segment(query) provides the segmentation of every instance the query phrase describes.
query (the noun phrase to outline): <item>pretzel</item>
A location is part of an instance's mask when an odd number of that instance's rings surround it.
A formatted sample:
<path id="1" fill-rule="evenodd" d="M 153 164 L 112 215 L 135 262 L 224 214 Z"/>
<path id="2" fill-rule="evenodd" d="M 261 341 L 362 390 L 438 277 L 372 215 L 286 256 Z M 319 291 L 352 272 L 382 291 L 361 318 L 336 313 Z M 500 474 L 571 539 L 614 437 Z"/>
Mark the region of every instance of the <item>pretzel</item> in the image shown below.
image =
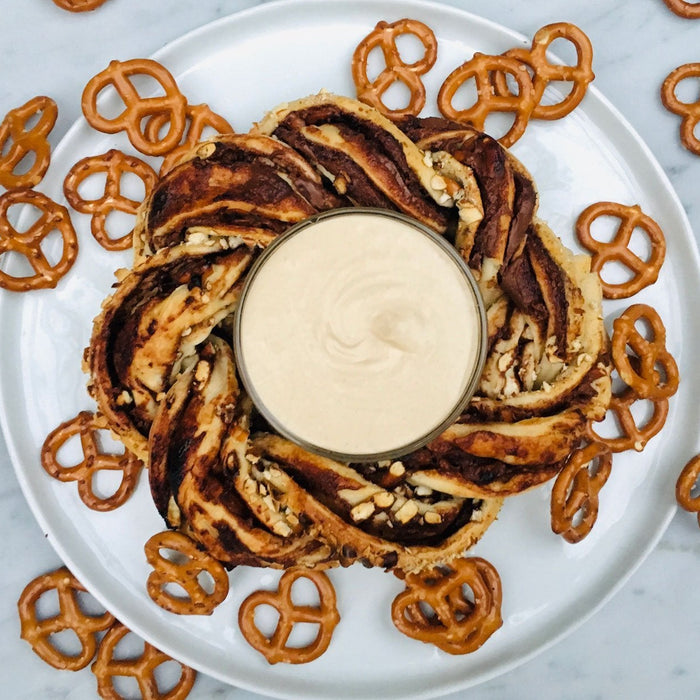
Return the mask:
<path id="1" fill-rule="evenodd" d="M 55 101 L 45 96 L 36 96 L 20 107 L 10 110 L 5 116 L 0 126 L 0 185 L 9 190 L 35 186 L 42 180 L 50 164 L 51 147 L 47 137 L 55 125 L 58 111 Z M 15 169 L 29 153 L 33 154 L 33 161 L 25 173 L 15 173 Z M 38 121 L 28 130 L 25 126 L 36 114 L 40 114 Z"/>
<path id="2" fill-rule="evenodd" d="M 559 534 L 569 543 L 576 543 L 588 535 L 597 519 L 599 503 L 598 494 L 608 480 L 612 466 L 612 453 L 604 444 L 593 442 L 573 452 L 566 464 L 555 480 L 551 496 L 551 526 L 554 533 Z"/>
<path id="3" fill-rule="evenodd" d="M 209 615 L 226 598 L 229 588 L 229 581 L 227 573 L 223 566 L 209 554 L 198 549 L 195 543 L 188 537 L 181 533 L 173 531 L 163 531 L 152 536 L 146 543 L 144 548 L 147 560 L 155 570 L 148 575 L 147 588 L 150 598 L 164 609 L 177 614 L 196 614 Z M 206 590 L 198 578 L 202 572 L 206 572 L 215 583 L 212 592 Z M 188 596 L 175 595 L 167 590 L 166 586 L 172 583 L 178 584 Z M 182 556 L 176 560 L 168 559 L 161 554 L 161 549 L 170 549 Z"/>
<path id="4" fill-rule="evenodd" d="M 100 450 L 97 439 L 97 431 L 106 428 L 100 418 L 90 411 L 81 411 L 77 416 L 61 424 L 48 435 L 41 449 L 41 463 L 45 470 L 52 476 L 62 482 L 76 481 L 79 495 L 84 504 L 94 510 L 103 512 L 113 510 L 123 504 L 131 495 L 136 487 L 143 463 L 127 451 L 122 454 L 109 454 Z M 94 477 L 101 470 L 118 471 L 122 472 L 122 479 L 116 491 L 108 497 L 102 498 L 95 494 L 92 485 Z M 72 466 L 64 466 L 58 461 L 57 454 L 60 449 L 74 435 L 79 435 L 83 455 L 81 461 Z"/>
<path id="5" fill-rule="evenodd" d="M 585 95 L 589 84 L 595 78 L 592 68 L 593 49 L 589 38 L 581 29 L 571 23 L 561 22 L 544 26 L 536 32 L 530 49 L 516 48 L 506 51 L 504 55 L 517 59 L 531 69 L 536 104 L 532 112 L 531 118 L 553 120 L 564 117 L 576 108 Z M 562 37 L 574 45 L 577 55 L 577 63 L 573 66 L 548 62 L 546 53 L 552 42 Z M 571 92 L 559 102 L 549 105 L 540 104 L 546 87 L 552 81 L 569 82 L 573 83 Z M 501 95 L 509 94 L 509 90 L 504 73 L 496 72 L 493 77 L 497 93 Z"/>
<path id="6" fill-rule="evenodd" d="M 698 521 L 700 526 L 700 495 L 693 497 L 692 492 L 697 483 L 700 476 L 700 455 L 695 455 L 685 466 L 677 479 L 675 492 L 678 504 L 684 509 L 688 511 L 697 513 Z"/>
<path id="7" fill-rule="evenodd" d="M 106 0 L 53 0 L 54 4 L 63 9 L 74 13 L 91 11 L 96 9 L 106 2 Z"/>
<path id="8" fill-rule="evenodd" d="M 89 615 L 80 608 L 78 593 L 87 591 L 66 567 L 62 567 L 54 571 L 37 577 L 25 587 L 18 601 L 18 607 L 21 625 L 21 636 L 45 662 L 58 669 L 75 671 L 85 667 L 94 657 L 97 646 L 96 634 L 110 627 L 114 622 L 114 617 L 108 612 L 98 615 Z M 81 646 L 79 654 L 65 654 L 52 643 L 52 636 L 67 630 L 74 632 Z M 54 616 L 38 619 L 37 614 L 37 603 L 43 594 L 54 590 L 57 592 L 59 612 Z"/>
<path id="9" fill-rule="evenodd" d="M 16 276 L 0 269 L 0 287 L 13 291 L 26 291 L 45 288 L 54 288 L 60 279 L 71 268 L 78 254 L 78 241 L 67 209 L 40 193 L 32 190 L 15 190 L 0 196 L 0 256 L 7 252 L 15 252 L 26 258 L 34 271 L 34 275 Z M 19 231 L 9 222 L 8 211 L 15 204 L 30 204 L 41 213 L 39 217 L 26 231 Z M 41 247 L 45 238 L 54 231 L 60 233 L 62 240 L 62 251 L 60 260 L 53 265 L 47 258 Z"/>
<path id="10" fill-rule="evenodd" d="M 615 416 L 617 424 L 622 434 L 618 437 L 605 438 L 596 433 L 591 422 L 586 424 L 586 434 L 589 440 L 605 445 L 611 452 L 616 453 L 632 449 L 641 452 L 651 438 L 660 432 L 664 425 L 668 414 L 669 406 L 668 399 L 650 399 L 653 406 L 653 412 L 644 424 L 638 426 L 631 410 L 631 406 L 641 398 L 631 387 L 626 387 L 621 393 L 612 395 L 608 409 Z"/>
<path id="11" fill-rule="evenodd" d="M 700 100 L 687 103 L 678 99 L 675 92 L 677 85 L 687 78 L 700 78 L 700 62 L 683 64 L 671 72 L 662 83 L 661 92 L 661 100 L 666 109 L 682 117 L 680 132 L 681 143 L 687 149 L 696 155 L 700 155 L 700 140 L 695 134 L 695 130 L 700 118 Z"/>
<path id="12" fill-rule="evenodd" d="M 441 86 L 438 94 L 437 103 L 441 114 L 451 120 L 470 125 L 479 130 L 483 130 L 486 119 L 492 112 L 508 112 L 514 114 L 514 120 L 508 131 L 498 139 L 502 146 L 508 147 L 514 144 L 523 134 L 536 103 L 534 86 L 527 69 L 521 62 L 512 57 L 488 55 L 476 52 L 473 57 L 450 73 Z M 457 91 L 470 79 L 475 79 L 478 100 L 468 109 L 456 109 L 452 101 Z M 514 78 L 518 86 L 518 95 L 509 93 L 501 95 L 496 93 L 491 78 L 494 73 L 508 73 Z"/>
<path id="13" fill-rule="evenodd" d="M 196 679 L 196 671 L 172 658 L 144 641 L 142 653 L 138 657 L 115 658 L 115 651 L 119 643 L 132 632 L 117 620 L 109 630 L 99 645 L 96 659 L 91 668 L 97 680 L 97 689 L 100 697 L 107 700 L 123 700 L 123 696 L 117 690 L 114 685 L 114 677 L 132 677 L 137 683 L 143 700 L 184 700 L 189 694 Z M 181 674 L 176 684 L 166 693 L 160 691 L 156 674 L 158 666 L 173 661 L 181 665 Z"/>
<path id="14" fill-rule="evenodd" d="M 181 157 L 187 153 L 202 139 L 204 130 L 208 128 L 214 129 L 220 134 L 232 133 L 233 129 L 226 119 L 213 111 L 205 104 L 187 105 L 186 112 L 187 125 L 182 143 L 166 154 L 159 171 L 161 176 L 172 169 L 177 164 Z M 157 142 L 161 130 L 170 121 L 166 113 L 154 115 L 148 119 L 144 132 L 147 139 L 153 142 Z"/>
<path id="15" fill-rule="evenodd" d="M 605 264 L 614 261 L 620 263 L 633 272 L 633 277 L 626 282 L 614 284 L 606 282 L 601 278 L 601 285 L 604 297 L 611 299 L 628 298 L 656 281 L 665 257 L 666 247 L 664 234 L 658 224 L 637 206 L 628 206 L 613 202 L 597 202 L 586 208 L 579 217 L 576 223 L 576 235 L 582 246 L 592 253 L 591 270 L 600 274 Z M 600 216 L 611 216 L 619 219 L 620 224 L 614 238 L 609 242 L 602 242 L 593 238 L 590 231 L 592 222 Z M 634 229 L 642 229 L 646 234 L 652 246 L 648 261 L 643 260 L 628 248 Z"/>
<path id="16" fill-rule="evenodd" d="M 700 18 L 700 3 L 694 2 L 688 2 L 685 0 L 664 0 L 664 1 L 668 8 L 678 16 L 688 19 L 695 19 Z"/>
<path id="17" fill-rule="evenodd" d="M 155 156 L 162 155 L 170 151 L 179 143 L 185 128 L 186 112 L 186 99 L 180 92 L 173 77 L 165 67 L 152 59 L 133 59 L 123 62 L 112 60 L 107 68 L 93 77 L 87 84 L 82 95 L 82 109 L 87 122 L 96 129 L 106 133 L 115 133 L 124 129 L 132 145 L 143 154 Z M 98 94 L 108 86 L 114 87 L 126 108 L 118 115 L 110 119 L 101 115 L 98 109 L 97 100 Z M 170 125 L 166 134 L 156 141 L 149 140 L 142 131 L 144 119 L 160 114 L 166 114 Z M 130 77 L 145 74 L 156 80 L 166 93 L 162 96 L 142 97 Z"/>
<path id="18" fill-rule="evenodd" d="M 239 609 L 239 626 L 248 643 L 265 656 L 270 664 L 281 662 L 297 664 L 310 662 L 322 655 L 329 646 L 333 632 L 340 619 L 336 604 L 335 590 L 329 578 L 321 571 L 298 567 L 287 570 L 280 578 L 277 591 L 258 590 L 245 599 Z M 314 584 L 319 594 L 319 606 L 300 606 L 293 603 L 291 596 L 291 590 L 294 583 L 298 578 L 306 578 Z M 278 611 L 279 618 L 273 635 L 269 638 L 264 635 L 255 624 L 255 609 L 261 605 L 270 605 Z M 315 623 L 319 625 L 317 636 L 309 645 L 301 647 L 289 647 L 287 642 L 296 623 Z"/>
<path id="19" fill-rule="evenodd" d="M 449 654 L 462 654 L 474 652 L 502 625 L 501 608 L 502 593 L 500 578 L 494 567 L 483 559 L 474 557 L 454 559 L 445 567 L 436 567 L 418 574 L 410 573 L 405 576 L 406 589 L 395 598 L 392 604 L 392 619 L 394 624 L 403 634 L 420 641 L 433 644 Z M 463 589 L 465 585 L 471 589 L 474 597 L 473 602 L 466 597 Z M 426 612 L 426 606 L 431 607 L 431 612 Z"/>
<path id="20" fill-rule="evenodd" d="M 639 397 L 655 400 L 668 398 L 676 392 L 679 382 L 679 373 L 675 360 L 666 348 L 666 333 L 665 328 L 657 312 L 651 307 L 645 304 L 635 304 L 626 309 L 613 323 L 613 331 L 611 345 L 613 362 L 622 380 L 635 391 Z M 649 341 L 640 334 L 635 325 L 638 320 L 646 321 L 651 328 L 652 337 Z M 627 345 L 633 350 L 639 361 L 636 367 L 627 351 Z M 657 367 L 661 369 L 663 373 L 658 372 Z"/>
<path id="21" fill-rule="evenodd" d="M 372 106 L 387 116 L 394 117 L 419 114 L 425 105 L 426 91 L 420 76 L 428 72 L 437 60 L 437 40 L 432 30 L 425 24 L 417 20 L 405 18 L 392 23 L 382 21 L 359 43 L 354 52 L 352 62 L 352 74 L 359 100 Z M 397 37 L 403 34 L 410 34 L 418 38 L 425 50 L 423 57 L 414 63 L 408 64 L 402 60 L 396 43 Z M 394 82 L 401 82 L 409 89 L 410 97 L 407 106 L 401 109 L 389 109 L 381 98 Z M 384 57 L 385 67 L 373 81 L 368 78 L 367 65 L 370 52 L 379 46 Z"/>
<path id="22" fill-rule="evenodd" d="M 144 161 L 115 149 L 111 149 L 104 154 L 83 158 L 72 167 L 65 179 L 63 188 L 65 197 L 71 206 L 79 212 L 92 215 L 91 224 L 91 233 L 102 247 L 109 251 L 125 250 L 131 246 L 133 230 L 117 238 L 111 238 L 106 229 L 106 221 L 110 212 L 117 211 L 135 215 L 141 202 L 122 195 L 121 190 L 122 177 L 128 173 L 135 175 L 141 179 L 145 187 L 144 200 L 157 181 L 158 177 L 154 170 Z M 104 193 L 100 198 L 88 200 L 81 196 L 79 189 L 83 181 L 98 173 L 104 173 L 106 177 L 105 182 Z"/>

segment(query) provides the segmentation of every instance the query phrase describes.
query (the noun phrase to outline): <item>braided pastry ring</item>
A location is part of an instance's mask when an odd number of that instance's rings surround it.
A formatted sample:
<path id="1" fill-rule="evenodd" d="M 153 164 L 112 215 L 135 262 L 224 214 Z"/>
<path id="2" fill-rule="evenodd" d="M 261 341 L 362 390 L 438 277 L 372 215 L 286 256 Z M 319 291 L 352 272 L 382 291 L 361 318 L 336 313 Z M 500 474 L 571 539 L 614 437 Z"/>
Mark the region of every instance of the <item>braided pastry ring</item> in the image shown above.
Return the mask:
<path id="1" fill-rule="evenodd" d="M 637 205 L 629 206 L 614 202 L 601 201 L 590 205 L 580 214 L 575 227 L 577 237 L 582 246 L 592 253 L 591 270 L 599 274 L 606 263 L 617 261 L 633 272 L 634 276 L 626 282 L 614 284 L 600 280 L 604 296 L 609 299 L 628 298 L 656 281 L 665 257 L 666 245 L 664 234 L 658 224 Z M 619 219 L 620 224 L 614 238 L 609 242 L 602 242 L 593 238 L 590 231 L 593 221 L 601 216 L 611 216 Z M 634 229 L 641 229 L 646 233 L 651 245 L 651 252 L 648 260 L 644 261 L 628 248 Z"/>
<path id="2" fill-rule="evenodd" d="M 319 657 L 329 646 L 333 632 L 340 619 L 336 604 L 335 590 L 329 578 L 321 571 L 299 567 L 286 570 L 280 579 L 277 591 L 257 590 L 244 600 L 239 609 L 239 625 L 246 640 L 272 664 L 279 662 L 298 664 L 311 661 Z M 293 603 L 291 596 L 291 590 L 295 580 L 303 577 L 311 581 L 319 592 L 320 606 L 298 606 Z M 273 607 L 279 612 L 279 619 L 272 637 L 268 638 L 256 627 L 254 619 L 255 609 L 260 605 L 268 605 Z M 318 635 L 311 644 L 303 647 L 288 647 L 287 641 L 296 623 L 315 623 L 319 625 Z"/>
<path id="3" fill-rule="evenodd" d="M 41 193 L 31 190 L 15 190 L 0 196 L 0 256 L 6 252 L 13 251 L 25 257 L 35 272 L 31 276 L 14 276 L 0 269 L 0 287 L 13 291 L 25 291 L 55 287 L 59 279 L 65 275 L 74 263 L 78 253 L 78 241 L 68 210 Z M 8 211 L 14 204 L 26 204 L 31 205 L 40 211 L 41 215 L 26 231 L 18 232 L 8 219 Z M 56 264 L 52 264 L 41 249 L 42 242 L 53 231 L 59 231 L 63 242 L 62 254 L 60 259 Z"/>
<path id="4" fill-rule="evenodd" d="M 431 29 L 423 23 L 417 20 L 405 18 L 392 23 L 381 21 L 356 47 L 352 61 L 352 74 L 359 100 L 373 107 L 385 115 L 394 117 L 419 114 L 425 105 L 426 91 L 420 76 L 428 72 L 437 60 L 437 40 Z M 402 34 L 411 34 L 418 38 L 425 50 L 423 57 L 412 64 L 405 63 L 401 58 L 396 42 L 397 36 Z M 383 102 L 382 97 L 391 85 L 398 81 L 403 82 L 409 90 L 410 98 L 406 108 L 392 110 Z M 386 66 L 374 81 L 370 81 L 367 74 L 367 65 L 370 52 L 380 46 Z"/>
<path id="5" fill-rule="evenodd" d="M 666 109 L 682 117 L 680 132 L 681 142 L 685 148 L 695 154 L 700 156 L 700 141 L 695 134 L 695 129 L 700 119 L 700 101 L 687 103 L 680 100 L 676 95 L 675 91 L 678 84 L 688 78 L 700 78 L 700 62 L 695 62 L 682 65 L 673 70 L 666 78 L 662 84 L 661 91 L 661 100 Z"/>
<path id="6" fill-rule="evenodd" d="M 26 586 L 19 599 L 18 606 L 21 625 L 21 636 L 45 662 L 58 669 L 75 671 L 85 667 L 94 657 L 97 646 L 96 633 L 109 628 L 116 620 L 109 611 L 99 616 L 88 615 L 80 608 L 77 593 L 87 591 L 65 566 L 54 571 L 37 577 Z M 76 655 L 64 654 L 51 643 L 51 636 L 66 630 L 73 630 L 81 645 L 80 653 Z M 59 614 L 40 620 L 38 620 L 36 605 L 42 594 L 55 589 L 58 597 Z"/>
<path id="7" fill-rule="evenodd" d="M 500 578 L 495 568 L 484 559 L 474 557 L 451 560 L 446 568 L 437 567 L 420 573 L 410 573 L 405 576 L 406 589 L 395 598 L 392 604 L 392 621 L 399 631 L 412 638 L 435 645 L 449 654 L 463 654 L 475 651 L 502 625 L 501 608 L 502 593 Z M 464 584 L 473 590 L 474 602 L 465 597 L 463 591 Z M 421 603 L 430 605 L 433 614 L 427 614 Z"/>
<path id="8" fill-rule="evenodd" d="M 522 136 L 536 104 L 535 93 L 532 80 L 526 67 L 522 62 L 512 57 L 487 55 L 477 52 L 472 58 L 453 70 L 440 87 L 437 100 L 438 107 L 443 116 L 456 122 L 468 124 L 483 132 L 486 119 L 492 112 L 511 112 L 516 116 L 508 131 L 497 140 L 505 147 L 510 147 Z M 475 79 L 478 100 L 468 109 L 456 109 L 453 104 L 453 98 L 461 86 L 470 79 Z M 518 86 L 518 95 L 509 93 L 502 95 L 495 91 L 491 77 L 495 73 L 507 73 L 513 76 Z"/>
<path id="9" fill-rule="evenodd" d="M 700 455 L 695 455 L 685 466 L 681 472 L 677 480 L 675 493 L 678 504 L 685 510 L 698 513 L 698 522 L 700 526 L 700 495 L 696 496 L 692 496 L 692 491 L 696 484 L 700 475 Z"/>
<path id="10" fill-rule="evenodd" d="M 181 675 L 176 685 L 166 693 L 160 693 L 155 673 L 159 665 L 175 660 L 144 641 L 143 653 L 135 658 L 113 658 L 116 648 L 123 638 L 132 633 L 129 629 L 119 622 L 115 622 L 100 643 L 96 659 L 91 668 L 97 680 L 97 687 L 99 696 L 108 700 L 123 700 L 123 696 L 118 693 L 114 686 L 113 678 L 117 676 L 132 677 L 137 681 L 143 700 L 183 700 L 189 695 L 196 678 L 196 671 L 180 663 Z"/>
<path id="11" fill-rule="evenodd" d="M 10 190 L 36 186 L 42 179 L 49 167 L 51 147 L 47 137 L 55 125 L 58 113 L 57 105 L 53 99 L 45 96 L 36 96 L 21 106 L 8 112 L 0 125 L 0 185 Z M 14 174 L 14 170 L 29 153 L 34 153 L 34 161 L 26 173 Z M 29 129 L 24 128 L 28 121 L 36 114 L 40 114 L 38 121 Z M 8 140 L 11 144 L 5 153 Z"/>
<path id="12" fill-rule="evenodd" d="M 208 553 L 201 551 L 191 539 L 182 533 L 167 530 L 154 535 L 146 542 L 144 549 L 147 560 L 154 570 L 148 575 L 147 588 L 150 598 L 164 609 L 177 614 L 192 614 L 209 615 L 227 596 L 229 588 L 229 580 L 225 568 Z M 214 583 L 213 591 L 209 592 L 203 587 L 198 577 L 203 572 L 209 573 Z M 183 556 L 185 561 L 176 561 L 165 558 L 161 553 L 160 549 L 170 549 Z M 165 589 L 168 583 L 176 583 L 186 592 L 187 598 L 175 595 Z"/>
<path id="13" fill-rule="evenodd" d="M 700 18 L 700 3 L 688 2 L 685 0 L 664 0 L 665 3 L 670 10 L 680 17 L 687 19 L 696 19 Z"/>
<path id="14" fill-rule="evenodd" d="M 106 428 L 103 420 L 90 411 L 81 411 L 77 416 L 61 424 L 48 435 L 41 449 L 41 463 L 45 470 L 53 477 L 63 482 L 77 481 L 79 497 L 91 509 L 102 512 L 116 509 L 130 497 L 136 487 L 143 463 L 127 450 L 124 454 L 109 454 L 101 451 L 98 445 L 96 431 Z M 101 470 L 122 471 L 122 479 L 116 491 L 107 498 L 102 498 L 95 494 L 92 485 L 95 474 Z M 82 460 L 74 466 L 66 467 L 58 461 L 57 452 L 74 435 L 79 435 L 83 454 Z"/>
<path id="15" fill-rule="evenodd" d="M 72 167 L 65 179 L 63 188 L 65 197 L 71 206 L 78 212 L 92 215 L 91 230 L 93 236 L 103 248 L 109 251 L 127 250 L 132 244 L 133 229 L 124 235 L 117 238 L 110 237 L 106 229 L 106 220 L 110 212 L 117 211 L 135 215 L 141 202 L 128 198 L 121 193 L 121 179 L 124 174 L 130 173 L 140 178 L 145 187 L 144 200 L 157 181 L 158 177 L 154 170 L 144 161 L 115 149 L 111 149 L 104 154 L 83 158 Z M 104 173 L 106 177 L 104 193 L 100 198 L 87 200 L 80 195 L 79 188 L 82 183 L 96 173 Z"/>
<path id="16" fill-rule="evenodd" d="M 115 133 L 124 130 L 133 146 L 143 154 L 155 156 L 162 155 L 173 149 L 179 142 L 185 129 L 186 117 L 186 99 L 181 93 L 171 73 L 161 64 L 151 59 L 134 59 L 123 62 L 112 60 L 107 68 L 90 79 L 83 91 L 81 104 L 84 115 L 89 124 L 99 131 L 107 133 Z M 115 89 L 126 107 L 119 115 L 110 119 L 102 116 L 98 110 L 97 99 L 100 92 L 110 85 Z M 148 139 L 141 128 L 145 119 L 163 113 L 167 114 L 170 126 L 166 134 L 155 142 Z M 130 78 L 136 75 L 148 75 L 159 83 L 165 92 L 164 96 L 142 97 Z"/>
<path id="17" fill-rule="evenodd" d="M 673 357 L 666 348 L 666 332 L 663 322 L 654 308 L 645 304 L 634 304 L 626 309 L 613 323 L 613 331 L 611 345 L 613 361 L 621 379 L 636 392 L 639 397 L 655 400 L 670 398 L 676 391 L 679 384 L 679 373 L 677 365 Z M 641 335 L 634 325 L 640 320 L 646 321 L 652 329 L 652 339 L 648 340 Z M 638 369 L 635 357 L 627 353 L 627 345 L 633 350 L 638 360 Z M 658 365 L 663 371 L 663 378 L 656 369 Z"/>
<path id="18" fill-rule="evenodd" d="M 612 454 L 608 447 L 600 443 L 591 443 L 574 452 L 554 482 L 551 497 L 551 526 L 554 533 L 559 534 L 569 543 L 577 543 L 588 535 L 597 519 L 598 511 L 598 494 L 608 480 L 612 466 Z M 580 512 L 580 519 L 575 523 L 576 517 Z M 593 473 L 591 468 L 597 459 Z"/>

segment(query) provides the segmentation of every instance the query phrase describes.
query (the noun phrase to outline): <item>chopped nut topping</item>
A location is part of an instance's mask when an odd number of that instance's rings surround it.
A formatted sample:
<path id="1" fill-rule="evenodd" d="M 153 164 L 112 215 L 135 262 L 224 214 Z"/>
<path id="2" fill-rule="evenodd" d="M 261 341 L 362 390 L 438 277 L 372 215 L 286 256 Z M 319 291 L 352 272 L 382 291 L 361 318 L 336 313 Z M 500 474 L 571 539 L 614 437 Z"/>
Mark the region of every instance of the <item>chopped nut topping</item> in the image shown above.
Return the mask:
<path id="1" fill-rule="evenodd" d="M 432 489 L 424 485 L 420 485 L 416 487 L 414 492 L 416 496 L 420 496 L 423 497 L 432 495 L 433 491 Z"/>
<path id="2" fill-rule="evenodd" d="M 117 398 L 116 402 L 118 406 L 128 405 L 133 403 L 133 398 L 131 394 L 127 390 L 123 390 Z"/>
<path id="3" fill-rule="evenodd" d="M 402 476 L 405 472 L 405 467 L 401 461 L 394 461 L 389 469 L 389 473 L 394 477 L 398 477 Z"/>
<path id="4" fill-rule="evenodd" d="M 200 361 L 197 365 L 195 371 L 195 381 L 201 384 L 207 381 L 209 377 L 210 373 L 210 366 L 208 362 L 204 361 Z"/>
<path id="5" fill-rule="evenodd" d="M 641 452 L 644 448 L 644 443 L 641 441 L 636 441 L 634 444 L 634 449 L 639 452 Z"/>
<path id="6" fill-rule="evenodd" d="M 431 179 L 430 185 L 434 189 L 438 191 L 446 190 L 447 184 L 444 178 L 438 175 L 434 175 Z"/>
<path id="7" fill-rule="evenodd" d="M 292 534 L 292 529 L 285 522 L 280 520 L 275 522 L 272 526 L 273 532 L 282 537 L 286 537 Z"/>
<path id="8" fill-rule="evenodd" d="M 411 520 L 414 516 L 418 514 L 418 507 L 416 503 L 412 500 L 407 500 L 398 510 L 395 514 L 395 518 L 400 522 L 404 524 Z"/>
<path id="9" fill-rule="evenodd" d="M 424 515 L 424 519 L 426 523 L 431 524 L 438 524 L 442 522 L 442 518 L 440 514 L 434 511 L 427 511 Z"/>
<path id="10" fill-rule="evenodd" d="M 350 514 L 352 518 L 356 523 L 367 519 L 374 513 L 375 509 L 374 503 L 368 501 L 357 505 L 351 509 Z"/>
<path id="11" fill-rule="evenodd" d="M 395 500 L 394 495 L 388 492 L 381 492 L 377 494 L 373 498 L 375 505 L 379 508 L 388 508 L 392 506 Z"/>

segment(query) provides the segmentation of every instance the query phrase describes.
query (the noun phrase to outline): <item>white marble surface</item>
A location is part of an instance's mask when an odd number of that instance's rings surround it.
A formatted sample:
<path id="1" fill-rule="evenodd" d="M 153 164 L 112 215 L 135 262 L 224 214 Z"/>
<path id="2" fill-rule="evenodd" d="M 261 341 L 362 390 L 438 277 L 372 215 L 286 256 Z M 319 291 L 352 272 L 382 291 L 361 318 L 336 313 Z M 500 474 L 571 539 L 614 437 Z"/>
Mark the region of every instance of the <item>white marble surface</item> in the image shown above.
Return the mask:
<path id="1" fill-rule="evenodd" d="M 626 584 L 603 609 L 570 636 L 514 671 L 453 697 L 541 699 L 642 698 L 700 698 L 700 674 L 697 670 L 697 631 L 700 626 L 700 532 L 695 517 L 679 511 L 655 550 Z M 630 121 L 650 147 L 675 186 L 695 231 L 700 231 L 699 159 L 680 147 L 677 135 L 678 119 L 664 110 L 658 98 L 658 87 L 670 70 L 683 63 L 699 60 L 700 21 L 685 21 L 672 14 L 660 0 L 573 0 L 563 3 L 552 0 L 474 0 L 452 3 L 531 36 L 543 24 L 564 19 L 580 25 L 592 39 L 595 49 L 596 85 Z M 49 0 L 3 0 L 0 12 L 0 115 L 37 94 L 50 94 L 60 105 L 59 121 L 50 138 L 54 146 L 79 114 L 79 96 L 86 81 L 111 59 L 149 55 L 170 40 L 210 20 L 259 3 L 251 0 L 110 0 L 97 12 L 74 16 L 59 9 Z M 0 603 L 0 696 L 17 700 L 44 698 L 72 700 L 96 697 L 94 679 L 89 670 L 74 673 L 57 671 L 44 664 L 20 638 L 16 601 L 24 585 L 35 576 L 59 565 L 59 559 L 43 536 L 20 492 L 4 443 L 0 437 L 0 532 L 0 559 L 3 563 Z M 253 700 L 260 697 L 200 676 L 191 697 Z M 14 343 L 21 353 L 20 339 L 1 338 L 3 343 Z"/>

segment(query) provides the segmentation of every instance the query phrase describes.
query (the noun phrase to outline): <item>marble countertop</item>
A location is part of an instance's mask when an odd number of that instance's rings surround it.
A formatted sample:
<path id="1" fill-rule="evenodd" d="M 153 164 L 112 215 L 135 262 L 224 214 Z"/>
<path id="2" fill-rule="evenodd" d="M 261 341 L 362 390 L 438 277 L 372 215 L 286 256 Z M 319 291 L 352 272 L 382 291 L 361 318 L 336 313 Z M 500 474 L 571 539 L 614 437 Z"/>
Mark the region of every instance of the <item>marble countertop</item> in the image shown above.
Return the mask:
<path id="1" fill-rule="evenodd" d="M 449 697 L 541 699 L 640 698 L 700 698 L 700 673 L 696 671 L 700 597 L 700 532 L 695 516 L 678 511 L 658 545 L 619 592 L 597 614 L 564 639 L 520 667 L 486 683 Z M 644 139 L 672 182 L 686 210 L 697 239 L 700 228 L 700 158 L 681 148 L 678 138 L 678 118 L 662 109 L 657 89 L 673 67 L 699 60 L 700 21 L 684 20 L 672 14 L 661 0 L 571 0 L 565 4 L 549 0 L 469 0 L 447 2 L 531 36 L 538 28 L 553 21 L 568 20 L 585 29 L 595 48 L 595 85 L 614 104 Z M 76 16 L 59 9 L 49 0 L 8 1 L 2 9 L 0 115 L 39 94 L 51 95 L 59 103 L 59 118 L 50 140 L 55 146 L 79 114 L 79 96 L 86 81 L 115 57 L 147 56 L 187 31 L 216 18 L 259 4 L 253 0 L 175 0 L 147 2 L 140 0 L 110 0 L 95 12 Z M 61 561 L 46 540 L 25 501 L 13 471 L 4 441 L 0 436 L 0 532 L 0 561 L 4 561 L 0 600 L 0 695 L 15 700 L 41 699 L 72 700 L 96 697 L 94 679 L 88 669 L 75 673 L 57 671 L 44 664 L 20 638 L 16 602 L 21 590 L 30 579 L 59 565 Z M 262 696 L 230 687 L 201 675 L 190 697 L 253 700 Z M 3 343 L 13 342 L 21 353 L 20 339 L 2 338 Z"/>

